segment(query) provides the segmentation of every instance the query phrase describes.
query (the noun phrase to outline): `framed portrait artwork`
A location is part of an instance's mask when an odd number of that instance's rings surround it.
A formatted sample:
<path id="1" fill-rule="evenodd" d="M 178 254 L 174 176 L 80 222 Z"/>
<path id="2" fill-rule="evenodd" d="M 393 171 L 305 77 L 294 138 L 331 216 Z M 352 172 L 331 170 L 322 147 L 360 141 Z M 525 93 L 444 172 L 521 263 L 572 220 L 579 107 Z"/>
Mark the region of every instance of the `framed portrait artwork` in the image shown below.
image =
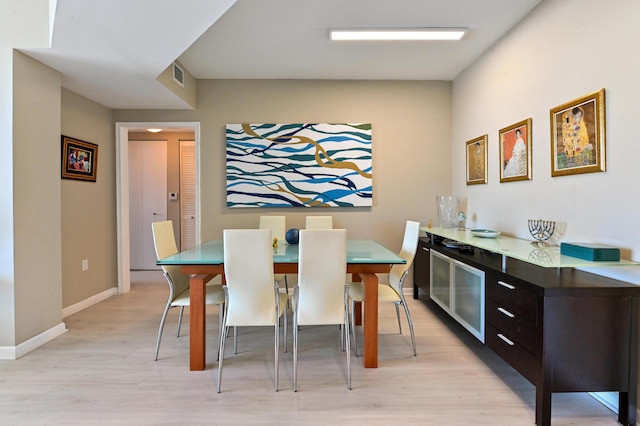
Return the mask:
<path id="1" fill-rule="evenodd" d="M 61 137 L 62 143 L 62 170 L 61 177 L 64 179 L 70 179 L 96 182 L 97 165 L 98 145 L 77 139 L 62 135 Z"/>
<path id="2" fill-rule="evenodd" d="M 484 135 L 466 142 L 466 181 L 467 185 L 480 184 L 487 184 L 487 141 L 488 135 Z"/>
<path id="3" fill-rule="evenodd" d="M 532 168 L 531 165 L 531 126 L 532 120 L 529 118 L 499 130 L 500 178 L 500 182 L 506 182 L 524 180 L 530 180 Z"/>
<path id="4" fill-rule="evenodd" d="M 551 150 L 552 176 L 557 176 L 598 172 L 606 171 L 605 138 L 605 89 L 596 92 L 558 106 L 550 110 Z"/>

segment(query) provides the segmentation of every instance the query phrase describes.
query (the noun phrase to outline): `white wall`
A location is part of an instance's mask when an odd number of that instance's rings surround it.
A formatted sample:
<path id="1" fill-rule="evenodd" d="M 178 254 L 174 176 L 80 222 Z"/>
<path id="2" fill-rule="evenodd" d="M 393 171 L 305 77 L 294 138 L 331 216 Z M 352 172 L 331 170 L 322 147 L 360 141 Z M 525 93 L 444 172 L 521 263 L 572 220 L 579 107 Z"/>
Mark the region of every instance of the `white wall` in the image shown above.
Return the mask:
<path id="1" fill-rule="evenodd" d="M 460 75 L 453 84 L 452 193 L 467 197 L 468 226 L 496 229 L 518 237 L 530 239 L 526 219 L 547 219 L 558 221 L 558 240 L 592 242 L 620 247 L 623 257 L 640 261 L 640 205 L 638 169 L 640 122 L 637 118 L 640 81 L 637 77 L 640 59 L 638 54 L 640 3 L 636 0 L 585 1 L 580 0 L 544 0 L 538 7 L 478 61 Z M 555 177 L 551 178 L 550 108 L 602 89 L 606 88 L 606 172 Z M 498 130 L 528 117 L 532 117 L 532 181 L 499 183 Z M 465 174 L 465 141 L 488 133 L 488 184 L 467 186 Z M 603 274 L 617 276 L 640 284 L 640 272 L 637 267 L 600 270 Z"/>
<path id="2" fill-rule="evenodd" d="M 43 166 L 51 156 L 49 142 L 52 135 L 58 140 L 59 122 L 55 115 L 59 112 L 59 75 L 22 59 L 13 49 L 24 47 L 47 47 L 49 39 L 49 0 L 2 0 L 0 4 L 0 145 L 3 154 L 0 158 L 0 235 L 0 341 L 0 358 L 15 357 L 18 344 L 57 325 L 60 321 L 59 285 L 59 252 L 56 248 L 57 231 L 49 232 L 45 229 L 52 222 L 59 221 L 59 200 L 56 189 L 57 180 L 51 180 L 51 174 L 59 171 L 53 164 Z M 30 204 L 31 200 L 38 200 L 41 194 L 44 203 L 51 202 L 52 214 L 33 226 L 33 232 L 43 231 L 51 246 L 40 241 L 37 247 L 30 246 L 35 238 L 28 235 L 24 224 L 34 217 Z M 46 117 L 35 126 L 24 121 L 31 114 L 41 113 Z M 25 109 L 21 96 L 35 102 Z M 33 264 L 40 262 L 42 269 L 33 273 Z M 33 182 L 44 181 L 32 194 Z M 28 164 L 37 165 L 38 171 L 30 171 Z M 32 302 L 26 300 L 29 293 L 36 294 Z M 27 158 L 28 162 L 16 162 L 15 157 Z M 34 75 L 38 80 L 23 83 Z M 50 87 L 57 83 L 58 94 Z M 45 275 L 52 279 L 39 281 Z M 24 271 L 19 268 L 28 263 Z M 22 256 L 26 251 L 30 258 Z M 59 148 L 54 151 L 59 156 Z M 50 250 L 51 256 L 44 253 Z"/>

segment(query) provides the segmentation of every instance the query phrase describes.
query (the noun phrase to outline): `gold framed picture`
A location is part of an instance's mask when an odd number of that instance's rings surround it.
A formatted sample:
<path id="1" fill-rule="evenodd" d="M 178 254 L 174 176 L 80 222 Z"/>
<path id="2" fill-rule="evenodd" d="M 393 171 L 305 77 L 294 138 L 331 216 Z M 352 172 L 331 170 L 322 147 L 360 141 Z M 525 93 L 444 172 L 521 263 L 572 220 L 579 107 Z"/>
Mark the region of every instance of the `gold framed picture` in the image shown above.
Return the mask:
<path id="1" fill-rule="evenodd" d="M 97 168 L 98 145 L 77 139 L 62 135 L 61 137 L 62 145 L 62 164 L 61 177 L 64 179 L 70 179 L 96 182 Z"/>
<path id="2" fill-rule="evenodd" d="M 532 172 L 531 161 L 532 161 L 531 150 L 531 133 L 532 119 L 529 118 L 499 130 L 500 172 L 500 182 L 506 182 L 524 180 L 530 180 Z"/>
<path id="3" fill-rule="evenodd" d="M 605 88 L 596 92 L 563 104 L 550 110 L 551 150 L 552 176 L 557 176 L 598 172 L 606 171 L 605 135 Z"/>
<path id="4" fill-rule="evenodd" d="M 484 135 L 466 142 L 466 181 L 467 185 L 480 184 L 487 184 L 487 143 L 488 135 Z"/>

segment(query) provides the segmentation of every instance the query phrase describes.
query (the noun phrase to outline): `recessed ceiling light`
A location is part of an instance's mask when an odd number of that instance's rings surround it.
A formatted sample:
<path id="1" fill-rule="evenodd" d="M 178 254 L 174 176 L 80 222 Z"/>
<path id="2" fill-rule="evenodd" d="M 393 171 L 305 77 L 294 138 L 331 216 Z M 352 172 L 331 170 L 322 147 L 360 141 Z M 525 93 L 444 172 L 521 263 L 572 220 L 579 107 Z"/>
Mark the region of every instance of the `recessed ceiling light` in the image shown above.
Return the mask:
<path id="1" fill-rule="evenodd" d="M 396 29 L 334 29 L 330 30 L 330 36 L 331 40 L 341 41 L 345 40 L 356 41 L 383 41 L 406 40 L 460 40 L 464 35 L 467 29 L 463 28 L 400 28 Z"/>
<path id="2" fill-rule="evenodd" d="M 149 132 L 156 133 L 163 131 L 161 130 L 163 129 L 155 128 L 150 128 L 146 130 Z"/>

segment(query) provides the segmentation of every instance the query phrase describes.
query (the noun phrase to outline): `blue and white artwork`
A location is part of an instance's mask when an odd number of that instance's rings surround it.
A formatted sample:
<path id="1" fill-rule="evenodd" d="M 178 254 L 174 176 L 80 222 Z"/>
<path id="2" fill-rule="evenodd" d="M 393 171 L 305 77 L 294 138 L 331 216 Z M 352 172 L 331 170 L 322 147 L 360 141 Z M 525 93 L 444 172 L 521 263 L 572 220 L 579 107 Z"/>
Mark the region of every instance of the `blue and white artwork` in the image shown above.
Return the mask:
<path id="1" fill-rule="evenodd" d="M 372 205 L 372 157 L 371 124 L 227 124 L 226 130 L 227 207 L 351 207 Z"/>

